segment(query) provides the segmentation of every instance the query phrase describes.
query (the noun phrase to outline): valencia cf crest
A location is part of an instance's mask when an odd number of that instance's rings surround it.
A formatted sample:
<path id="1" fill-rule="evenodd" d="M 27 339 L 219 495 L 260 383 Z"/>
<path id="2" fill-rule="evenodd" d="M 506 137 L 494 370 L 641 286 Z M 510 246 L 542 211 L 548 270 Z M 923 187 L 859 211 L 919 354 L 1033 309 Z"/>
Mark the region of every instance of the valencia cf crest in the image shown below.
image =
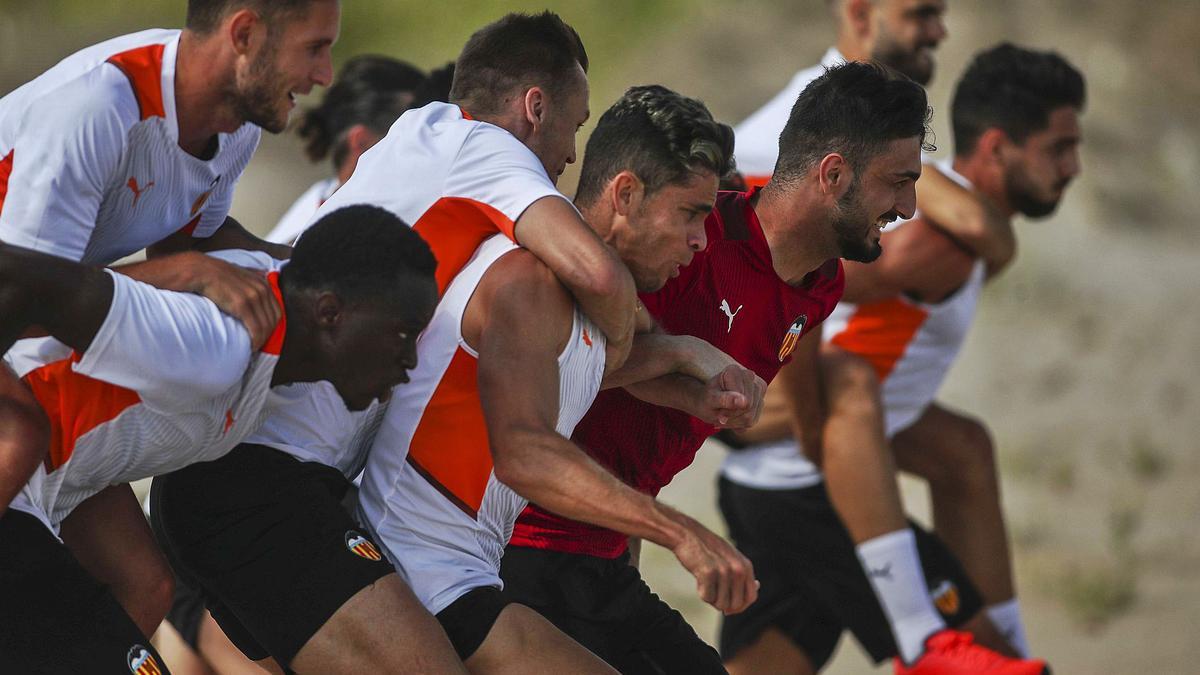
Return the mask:
<path id="1" fill-rule="evenodd" d="M 944 580 L 934 589 L 931 595 L 935 606 L 944 617 L 951 617 L 955 615 L 961 607 L 961 600 L 957 587 L 952 581 Z"/>
<path id="2" fill-rule="evenodd" d="M 799 341 L 807 322 L 807 315 L 802 314 L 792 323 L 784 337 L 778 355 L 780 362 L 783 362 L 794 350 Z"/>
<path id="3" fill-rule="evenodd" d="M 353 553 L 365 559 L 373 561 L 378 561 L 382 560 L 382 556 L 377 547 L 368 539 L 359 533 L 352 530 L 346 532 L 346 547 Z"/>
<path id="4" fill-rule="evenodd" d="M 135 675 L 162 675 L 163 671 L 150 651 L 140 644 L 135 644 L 129 651 L 127 655 L 127 664 L 131 673 Z"/>

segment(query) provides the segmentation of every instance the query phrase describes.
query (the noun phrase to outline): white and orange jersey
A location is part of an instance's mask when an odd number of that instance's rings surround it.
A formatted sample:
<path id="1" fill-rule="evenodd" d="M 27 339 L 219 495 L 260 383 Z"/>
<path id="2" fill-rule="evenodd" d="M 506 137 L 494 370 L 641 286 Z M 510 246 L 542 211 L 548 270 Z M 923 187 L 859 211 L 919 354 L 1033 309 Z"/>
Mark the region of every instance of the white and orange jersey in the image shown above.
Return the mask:
<path id="1" fill-rule="evenodd" d="M 451 284 L 418 346 L 419 363 L 409 383 L 396 388 L 368 459 L 360 493 L 360 515 L 423 604 L 435 614 L 469 590 L 484 586 L 500 587 L 499 565 L 515 521 L 528 502 L 496 479 L 477 382 L 477 355 L 462 337 L 461 324 L 468 302 L 488 268 L 516 245 L 502 236 L 490 238 Z M 559 393 L 558 432 L 567 438 L 591 405 L 603 379 L 606 341 L 602 333 L 576 308 L 570 338 L 558 357 Z"/>
<path id="2" fill-rule="evenodd" d="M 257 146 L 261 129 L 247 122 L 232 134 L 219 134 L 216 154 L 207 161 L 187 154 L 180 148 L 175 94 L 175 67 L 180 31 L 154 29 L 115 38 L 75 53 L 33 80 L 0 99 L 0 241 L 91 264 L 109 264 L 184 229 L 197 237 L 208 237 L 222 224 L 230 208 L 234 186 Z"/>
<path id="3" fill-rule="evenodd" d="M 332 194 L 312 216 L 312 222 L 341 207 L 367 203 L 387 209 L 409 224 L 428 242 L 438 263 L 436 273 L 439 291 L 443 291 L 485 240 L 500 231 L 512 239 L 515 222 L 531 204 L 547 196 L 567 200 L 556 189 L 535 154 L 506 130 L 465 116 L 457 105 L 435 103 L 405 112 L 393 125 L 385 137 L 360 157 L 352 177 Z M 349 478 L 357 475 L 364 465 L 369 428 L 378 418 L 377 407 L 360 413 L 347 410 L 331 384 L 321 382 L 279 388 L 273 395 L 275 413 L 249 441 L 285 451 L 304 461 L 316 461 L 339 469 Z"/>
<path id="4" fill-rule="evenodd" d="M 231 449 L 262 422 L 271 381 L 287 326 L 282 319 L 261 351 L 252 355 L 249 336 L 241 322 L 220 312 L 214 304 L 201 296 L 160 290 L 110 271 L 115 286 L 111 308 L 90 346 L 81 356 L 50 337 L 19 341 L 4 358 L 31 389 L 51 423 L 51 445 L 45 461 L 11 506 L 36 516 L 54 531 L 79 503 L 107 487 L 177 470 L 191 463 L 216 459 Z M 275 272 L 270 276 L 281 304 Z M 261 253 L 260 261 L 270 265 L 270 259 Z"/>
<path id="5" fill-rule="evenodd" d="M 977 259 L 965 284 L 952 295 L 939 303 L 921 303 L 903 296 L 862 304 L 840 303 L 824 324 L 824 339 L 868 361 L 873 367 L 880 382 L 886 435 L 890 438 L 915 423 L 932 402 L 961 349 L 975 316 L 978 302 L 986 276 L 986 265 Z M 819 470 L 803 456 L 795 441 L 789 439 L 750 447 L 730 454 L 722 470 L 725 476 L 736 483 L 764 489 L 801 488 L 821 482 Z M 941 172 L 965 187 L 972 188 L 966 178 L 954 171 L 950 161 L 939 161 L 936 165 Z"/>
<path id="6" fill-rule="evenodd" d="M 844 63 L 845 59 L 836 48 L 829 48 L 819 64 L 800 71 L 794 75 L 785 88 L 762 107 L 735 127 L 735 155 L 738 168 L 750 186 L 763 186 L 773 173 L 778 156 L 780 136 L 786 124 L 797 98 L 811 82 L 822 75 L 827 68 Z"/>

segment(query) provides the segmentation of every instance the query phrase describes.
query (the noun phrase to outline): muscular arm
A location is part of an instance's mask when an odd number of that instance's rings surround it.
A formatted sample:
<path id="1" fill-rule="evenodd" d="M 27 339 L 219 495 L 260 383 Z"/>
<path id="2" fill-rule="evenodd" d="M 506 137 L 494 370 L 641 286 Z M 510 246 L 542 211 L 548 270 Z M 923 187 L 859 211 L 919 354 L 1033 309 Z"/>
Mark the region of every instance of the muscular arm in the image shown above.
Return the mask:
<path id="1" fill-rule="evenodd" d="M 939 302 L 963 285 L 969 277 L 975 258 L 939 229 L 923 219 L 915 219 L 881 236 L 883 255 L 871 264 L 845 263 L 846 285 L 844 300 L 853 303 L 864 303 L 890 299 L 902 294 L 924 302 Z"/>
<path id="2" fill-rule="evenodd" d="M 291 258 L 291 246 L 269 242 L 259 238 L 252 234 L 234 218 L 227 216 L 222 224 L 210 237 L 204 238 L 194 237 L 185 232 L 179 232 L 148 248 L 147 257 L 152 258 L 191 250 L 205 252 L 234 249 L 262 251 L 279 260 Z"/>
<path id="3" fill-rule="evenodd" d="M 60 258 L 0 243 L 0 353 L 7 352 L 15 341 L 31 326 L 40 326 L 51 335 L 79 352 L 85 351 L 101 326 L 110 308 L 113 292 L 113 281 L 104 270 L 86 266 Z"/>
<path id="4" fill-rule="evenodd" d="M 47 453 L 50 436 L 49 424 L 44 413 L 29 390 L 4 363 L 0 361 L 0 517 L 4 514 L 12 500 L 26 484 Z"/>
<path id="5" fill-rule="evenodd" d="M 932 166 L 927 166 L 916 186 L 918 209 L 931 221 L 935 223 L 951 237 L 979 257 L 983 258 L 991 275 L 997 273 L 1012 260 L 1016 252 L 1016 240 L 1011 221 L 992 206 L 987 198 L 958 184 Z"/>
<path id="6" fill-rule="evenodd" d="M 606 246 L 569 203 L 558 197 L 544 197 L 528 207 L 515 222 L 515 235 L 519 243 L 549 267 L 574 296 L 584 311 L 604 332 L 608 340 L 611 358 L 617 366 L 624 361 L 632 344 L 635 322 L 636 291 L 631 275 L 613 251 Z"/>
<path id="7" fill-rule="evenodd" d="M 569 297 L 548 271 L 518 251 L 494 265 L 472 299 L 464 323 L 464 335 L 479 350 L 478 385 L 489 436 L 496 477 L 524 497 L 556 513 L 653 541 L 672 550 L 697 578 L 702 597 L 724 611 L 739 611 L 752 601 L 757 591 L 748 562 L 732 548 L 720 549 L 713 536 L 694 521 L 627 486 L 556 431 L 559 394 L 558 354 L 570 328 L 573 309 Z M 538 320 L 530 320 L 530 308 L 538 308 Z"/>

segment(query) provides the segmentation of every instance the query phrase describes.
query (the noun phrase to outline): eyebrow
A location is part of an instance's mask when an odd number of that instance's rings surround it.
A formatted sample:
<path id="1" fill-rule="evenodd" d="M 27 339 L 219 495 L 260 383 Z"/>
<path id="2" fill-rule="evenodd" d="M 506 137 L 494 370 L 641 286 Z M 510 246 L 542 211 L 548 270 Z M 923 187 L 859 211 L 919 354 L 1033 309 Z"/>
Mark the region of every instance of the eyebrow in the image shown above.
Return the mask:
<path id="1" fill-rule="evenodd" d="M 918 180 L 921 175 L 921 171 L 917 170 L 918 171 L 902 171 L 895 174 L 900 177 L 910 179 L 915 181 Z"/>
<path id="2" fill-rule="evenodd" d="M 697 203 L 685 204 L 683 208 L 697 212 L 711 212 L 715 207 L 715 202 L 706 202 L 702 203 L 698 202 Z"/>

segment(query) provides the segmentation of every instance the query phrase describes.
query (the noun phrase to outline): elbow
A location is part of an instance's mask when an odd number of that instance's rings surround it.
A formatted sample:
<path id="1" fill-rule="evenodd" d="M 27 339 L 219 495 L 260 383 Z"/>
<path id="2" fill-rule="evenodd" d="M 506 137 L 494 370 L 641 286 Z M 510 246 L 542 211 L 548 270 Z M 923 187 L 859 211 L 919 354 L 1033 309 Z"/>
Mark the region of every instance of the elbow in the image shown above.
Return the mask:
<path id="1" fill-rule="evenodd" d="M 18 468 L 22 475 L 31 474 L 48 452 L 51 436 L 50 423 L 44 412 L 39 406 L 7 398 L 0 398 L 0 455 L 7 466 Z"/>
<path id="2" fill-rule="evenodd" d="M 536 501 L 536 486 L 545 482 L 546 474 L 537 470 L 538 462 L 532 460 L 530 455 L 543 444 L 531 435 L 524 438 L 515 436 L 491 442 L 493 461 L 493 472 L 497 480 L 506 485 L 518 494 L 532 501 Z"/>
<path id="3" fill-rule="evenodd" d="M 632 279 L 626 268 L 613 255 L 608 255 L 588 266 L 579 268 L 576 283 L 578 287 L 573 290 L 589 296 L 601 298 L 611 298 L 634 294 Z"/>

